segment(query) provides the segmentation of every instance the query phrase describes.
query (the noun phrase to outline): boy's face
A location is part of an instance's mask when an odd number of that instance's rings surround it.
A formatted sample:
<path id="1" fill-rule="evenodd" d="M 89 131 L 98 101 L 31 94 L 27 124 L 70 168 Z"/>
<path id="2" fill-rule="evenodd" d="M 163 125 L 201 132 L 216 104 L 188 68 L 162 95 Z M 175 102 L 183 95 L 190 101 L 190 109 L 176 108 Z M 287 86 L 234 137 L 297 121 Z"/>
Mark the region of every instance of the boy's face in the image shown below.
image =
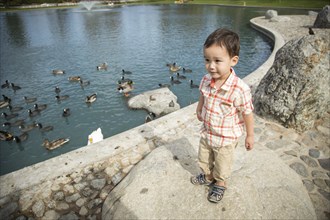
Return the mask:
<path id="1" fill-rule="evenodd" d="M 230 57 L 228 53 L 226 48 L 214 44 L 207 48 L 204 48 L 204 55 L 205 65 L 206 69 L 213 79 L 217 80 L 224 80 L 230 73 L 230 69 L 237 64 L 239 58 L 238 56 Z"/>

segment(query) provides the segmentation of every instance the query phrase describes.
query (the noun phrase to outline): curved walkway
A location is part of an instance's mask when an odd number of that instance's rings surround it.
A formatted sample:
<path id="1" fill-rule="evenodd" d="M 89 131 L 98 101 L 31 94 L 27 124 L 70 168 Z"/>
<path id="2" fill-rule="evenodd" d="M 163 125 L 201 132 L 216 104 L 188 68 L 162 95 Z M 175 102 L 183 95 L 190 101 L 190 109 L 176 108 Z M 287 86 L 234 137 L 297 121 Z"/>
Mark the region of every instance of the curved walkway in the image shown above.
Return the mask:
<path id="1" fill-rule="evenodd" d="M 142 159 L 153 149 L 188 134 L 192 141 L 198 141 L 199 134 L 198 129 L 199 125 L 195 115 L 196 103 L 159 119 L 106 139 L 101 142 L 81 148 L 63 155 L 0 177 L 0 219 L 26 219 L 30 217 L 37 219 L 100 219 L 102 205 L 109 192 L 125 177 L 132 167 Z M 320 132 L 312 132 L 302 136 L 273 122 L 266 121 L 256 116 L 256 124 L 255 128 L 256 140 L 262 146 L 273 150 L 293 169 L 300 175 L 305 186 L 309 193 L 319 219 L 329 218 L 329 165 L 328 152 L 324 152 L 315 146 L 315 140 L 323 140 L 322 138 L 328 138 L 329 127 L 324 127 L 325 135 Z M 265 64 L 245 79 L 251 85 L 256 86 L 273 62 L 276 51 L 284 44 L 280 33 L 261 24 L 263 17 L 251 20 L 252 26 L 261 30 L 277 41 L 277 45 L 272 54 Z M 328 145 L 330 143 L 322 141 L 317 145 L 322 148 L 322 144 Z"/>

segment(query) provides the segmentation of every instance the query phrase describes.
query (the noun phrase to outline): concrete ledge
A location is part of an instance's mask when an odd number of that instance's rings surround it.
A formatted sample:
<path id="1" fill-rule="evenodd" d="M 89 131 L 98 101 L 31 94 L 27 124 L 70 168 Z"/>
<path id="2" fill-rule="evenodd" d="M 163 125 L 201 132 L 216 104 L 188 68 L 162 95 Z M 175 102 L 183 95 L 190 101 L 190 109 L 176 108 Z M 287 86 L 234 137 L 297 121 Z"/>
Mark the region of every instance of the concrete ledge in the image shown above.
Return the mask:
<path id="1" fill-rule="evenodd" d="M 259 83 L 264 76 L 273 64 L 277 51 L 285 44 L 285 41 L 281 34 L 274 30 L 261 25 L 256 22 L 257 19 L 266 19 L 264 18 L 266 17 L 262 16 L 261 17 L 257 17 L 250 20 L 250 23 L 251 27 L 266 35 L 274 41 L 274 47 L 272 52 L 268 59 L 257 69 L 244 78 L 243 80 L 254 89 Z"/>

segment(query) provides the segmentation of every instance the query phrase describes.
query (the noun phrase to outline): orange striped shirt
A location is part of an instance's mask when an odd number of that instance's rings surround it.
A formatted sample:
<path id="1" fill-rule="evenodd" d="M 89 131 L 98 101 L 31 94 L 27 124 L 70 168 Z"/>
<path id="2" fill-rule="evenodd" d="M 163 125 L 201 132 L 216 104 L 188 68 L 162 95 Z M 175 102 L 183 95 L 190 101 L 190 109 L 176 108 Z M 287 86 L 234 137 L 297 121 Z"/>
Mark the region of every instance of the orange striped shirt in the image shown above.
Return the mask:
<path id="1" fill-rule="evenodd" d="M 210 146 L 217 147 L 225 146 L 237 141 L 239 137 L 243 134 L 244 128 L 244 122 L 242 114 L 250 114 L 253 110 L 251 91 L 248 85 L 244 83 L 241 79 L 237 77 L 233 69 L 232 72 L 221 88 L 217 90 L 214 86 L 214 81 L 208 73 L 202 78 L 199 89 L 204 98 L 203 108 L 202 109 L 203 125 L 201 131 L 201 136 L 207 140 Z"/>

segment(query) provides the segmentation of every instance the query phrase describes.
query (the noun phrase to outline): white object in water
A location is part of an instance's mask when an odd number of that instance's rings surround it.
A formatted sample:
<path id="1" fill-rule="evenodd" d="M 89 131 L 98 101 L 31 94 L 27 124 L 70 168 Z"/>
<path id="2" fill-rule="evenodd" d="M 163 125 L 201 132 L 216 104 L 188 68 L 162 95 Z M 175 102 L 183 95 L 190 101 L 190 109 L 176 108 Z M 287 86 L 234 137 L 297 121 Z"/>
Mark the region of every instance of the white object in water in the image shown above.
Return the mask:
<path id="1" fill-rule="evenodd" d="M 98 128 L 98 129 L 92 132 L 88 137 L 88 141 L 87 145 L 89 145 L 100 141 L 103 140 L 103 135 L 101 129 L 102 128 Z"/>

